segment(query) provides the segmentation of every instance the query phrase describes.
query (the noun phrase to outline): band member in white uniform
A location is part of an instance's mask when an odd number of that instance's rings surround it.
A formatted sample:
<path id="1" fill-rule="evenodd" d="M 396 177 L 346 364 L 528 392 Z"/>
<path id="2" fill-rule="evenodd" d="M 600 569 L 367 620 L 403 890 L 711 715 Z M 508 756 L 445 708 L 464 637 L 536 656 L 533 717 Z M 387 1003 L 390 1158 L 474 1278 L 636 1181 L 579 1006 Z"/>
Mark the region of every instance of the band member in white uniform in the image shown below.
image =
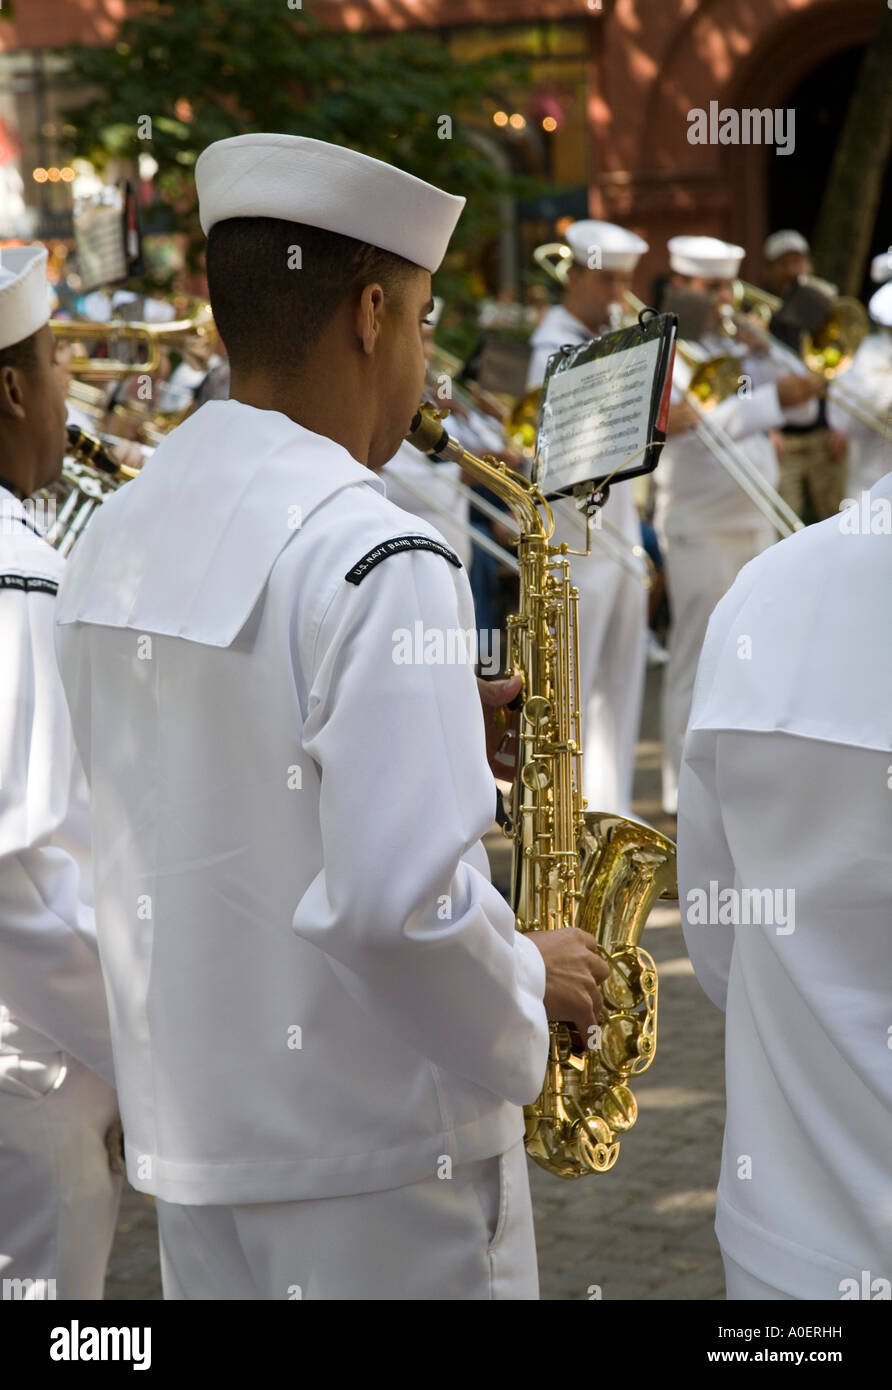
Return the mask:
<path id="1" fill-rule="evenodd" d="M 836 514 L 845 493 L 847 442 L 845 434 L 829 427 L 825 401 L 820 401 L 814 419 L 802 425 L 787 424 L 776 438 L 779 468 L 777 490 L 794 512 L 811 522 Z M 781 300 L 781 316 L 801 277 L 811 277 L 813 269 L 809 242 L 795 229 L 784 229 L 771 234 L 764 243 L 765 281 L 768 289 Z M 771 331 L 776 331 L 774 316 L 770 325 Z"/>
<path id="2" fill-rule="evenodd" d="M 590 555 L 571 559 L 572 580 L 579 590 L 579 633 L 583 758 L 583 789 L 591 810 L 630 814 L 636 742 L 638 737 L 646 664 L 647 632 L 647 597 L 643 585 L 592 539 Z M 639 259 L 649 246 L 640 237 L 614 224 L 587 219 L 570 225 L 564 235 L 573 255 L 561 304 L 552 306 L 532 334 L 527 387 L 541 385 L 549 356 L 566 344 L 577 345 L 610 330 L 610 306 L 621 303 Z M 603 508 L 603 518 L 622 532 L 629 547 L 641 545 L 640 523 L 628 483 L 615 487 Z M 554 503 L 555 521 L 554 543 L 566 542 L 574 551 L 586 549 L 586 521 L 570 500 Z"/>
<path id="3" fill-rule="evenodd" d="M 122 1181 L 111 1169 L 106 1139 L 117 1118 L 108 1021 L 92 912 L 86 784 L 76 752 L 54 650 L 52 613 L 64 561 L 39 535 L 40 514 L 27 499 L 59 477 L 66 445 L 64 392 L 49 320 L 45 248 L 30 246 L 0 250 L 0 1275 L 5 1299 L 101 1299 Z"/>
<path id="4" fill-rule="evenodd" d="M 439 265 L 464 201 L 360 153 L 302 137 L 254 133 L 214 143 L 195 167 L 212 310 L 232 364 L 231 400 L 209 402 L 165 438 L 138 477 L 106 502 L 81 542 L 60 598 L 58 649 L 78 742 L 93 790 L 98 929 L 110 994 L 114 1048 L 130 1181 L 157 1198 L 165 1297 L 180 1299 L 535 1299 L 537 1280 L 521 1106 L 537 1097 L 547 1059 L 547 1015 L 595 1018 L 603 967 L 582 931 L 518 935 L 512 911 L 491 884 L 482 841 L 497 807 L 478 689 L 470 664 L 434 654 L 474 624 L 466 572 L 433 529 L 393 506 L 377 475 L 408 429 L 424 385 L 422 325 L 432 306 L 430 275 Z"/>
<path id="5" fill-rule="evenodd" d="M 892 818 L 890 711 L 892 704 L 892 647 L 888 640 L 888 597 L 892 580 L 892 473 L 874 487 L 868 517 L 881 518 L 875 532 L 858 511 L 844 511 L 773 546 L 744 569 L 713 615 L 701 656 L 679 787 L 678 881 L 686 943 L 703 989 L 725 1014 L 727 1111 L 716 1219 L 730 1299 L 889 1299 L 892 1292 L 892 1061 L 890 1057 Z"/>
<path id="6" fill-rule="evenodd" d="M 874 412 L 892 434 L 892 278 L 869 299 L 868 310 L 875 329 L 860 342 L 850 368 L 837 379 L 840 393 L 852 392 Z M 849 439 L 847 498 L 856 500 L 892 468 L 892 441 L 838 405 L 831 395 L 828 401 L 828 416 L 836 428 Z"/>
<path id="7" fill-rule="evenodd" d="M 697 417 L 682 396 L 694 371 L 677 352 L 667 440 L 655 476 L 655 525 L 665 560 L 671 619 L 662 699 L 663 765 L 663 808 L 670 815 L 677 809 L 677 778 L 697 663 L 710 614 L 743 565 L 778 537 L 776 531 L 693 431 Z M 737 441 L 758 471 L 776 486 L 778 461 L 769 433 L 786 422 L 805 423 L 816 414 L 813 398 L 823 393 L 825 384 L 816 376 L 778 375 L 767 356 L 754 354 L 741 357 L 741 389 L 711 408 L 708 416 Z M 729 354 L 731 341 L 719 333 L 720 305 L 733 303 L 732 285 L 744 255 L 744 249 L 707 236 L 671 238 L 668 245 L 673 282 L 711 297 L 713 322 L 696 346 L 705 358 Z"/>

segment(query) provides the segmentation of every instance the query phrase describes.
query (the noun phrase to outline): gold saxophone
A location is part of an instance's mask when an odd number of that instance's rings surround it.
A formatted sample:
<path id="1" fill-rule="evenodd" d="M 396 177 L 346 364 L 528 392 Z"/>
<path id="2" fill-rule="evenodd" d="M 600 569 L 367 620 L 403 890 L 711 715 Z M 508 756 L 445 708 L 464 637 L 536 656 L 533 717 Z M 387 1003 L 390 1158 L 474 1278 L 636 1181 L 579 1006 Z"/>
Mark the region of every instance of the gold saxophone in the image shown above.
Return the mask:
<path id="1" fill-rule="evenodd" d="M 454 461 L 506 503 L 518 524 L 519 606 L 508 620 L 508 674 L 522 674 L 516 774 L 510 816 L 513 845 L 511 902 L 520 931 L 553 930 L 573 925 L 591 933 L 612 970 L 601 986 L 607 1017 L 582 1040 L 567 1023 L 550 1023 L 550 1048 L 543 1088 L 536 1102 L 525 1108 L 527 1153 L 554 1175 L 570 1178 L 611 1169 L 619 1155 L 619 1137 L 635 1123 L 638 1107 L 627 1081 L 650 1067 L 656 1050 L 657 974 L 652 958 L 638 946 L 653 902 L 676 896 L 674 844 L 657 831 L 621 816 L 587 812 L 582 795 L 577 611 L 578 592 L 571 584 L 567 547 L 549 545 L 554 523 L 550 508 L 537 487 L 500 461 L 475 457 L 448 435 L 434 406 L 422 404 L 406 438 L 423 452 Z"/>

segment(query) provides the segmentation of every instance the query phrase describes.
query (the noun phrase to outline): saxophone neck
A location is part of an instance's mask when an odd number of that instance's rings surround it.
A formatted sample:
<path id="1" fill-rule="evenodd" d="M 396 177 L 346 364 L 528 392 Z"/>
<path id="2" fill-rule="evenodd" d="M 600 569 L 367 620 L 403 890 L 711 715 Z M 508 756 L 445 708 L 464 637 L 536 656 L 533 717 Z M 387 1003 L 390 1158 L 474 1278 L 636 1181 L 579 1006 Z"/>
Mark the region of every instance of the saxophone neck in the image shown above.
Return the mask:
<path id="1" fill-rule="evenodd" d="M 443 418 L 432 404 L 424 401 L 414 417 L 405 439 L 425 454 L 456 462 L 477 482 L 488 488 L 506 504 L 517 522 L 521 532 L 521 541 L 538 541 L 546 546 L 553 533 L 554 523 L 552 511 L 540 490 L 520 473 L 491 457 L 481 458 L 469 452 L 444 429 Z"/>

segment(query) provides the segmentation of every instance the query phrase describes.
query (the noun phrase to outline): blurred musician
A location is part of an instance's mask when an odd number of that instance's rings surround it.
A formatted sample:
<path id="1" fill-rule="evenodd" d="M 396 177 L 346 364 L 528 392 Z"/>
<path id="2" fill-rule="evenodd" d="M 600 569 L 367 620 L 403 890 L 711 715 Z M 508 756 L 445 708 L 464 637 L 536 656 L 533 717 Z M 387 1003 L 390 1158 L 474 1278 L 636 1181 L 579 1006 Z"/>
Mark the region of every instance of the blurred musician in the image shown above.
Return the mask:
<path id="1" fill-rule="evenodd" d="M 667 440 L 655 476 L 656 506 L 654 520 L 665 562 L 671 617 L 663 695 L 663 806 L 668 815 L 676 812 L 678 771 L 698 659 L 710 613 L 742 567 L 776 538 L 776 531 L 693 431 L 698 417 L 683 397 L 693 369 L 677 354 Z M 813 399 L 826 389 L 820 378 L 792 375 L 778 379 L 776 370 L 764 355 L 743 356 L 740 368 L 744 388 L 713 406 L 708 415 L 745 449 L 752 464 L 772 483 L 776 481 L 777 460 L 769 432 L 783 425 L 791 408 L 802 407 L 813 417 Z M 672 283 L 708 297 L 709 319 L 701 340 L 694 344 L 705 359 L 728 354 L 730 341 L 719 333 L 720 305 L 733 303 L 732 284 L 739 271 L 744 249 L 712 237 L 680 236 L 668 241 Z"/>
<path id="2" fill-rule="evenodd" d="M 45 281 L 46 250 L 33 246 L 0 250 L 0 991 L 0 1276 L 13 1282 L 11 1298 L 101 1299 L 122 1181 L 111 1168 L 106 1138 L 117 1120 L 110 1040 L 92 907 L 87 788 L 75 749 L 52 640 L 55 596 L 65 561 L 38 535 L 26 500 L 59 477 L 66 445 L 64 388 L 55 360 Z"/>
<path id="3" fill-rule="evenodd" d="M 777 491 L 804 521 L 821 520 L 837 512 L 846 487 L 846 437 L 840 428 L 829 429 L 825 402 L 821 400 L 814 420 L 803 425 L 787 421 L 781 426 L 777 447 L 779 469 Z M 766 287 L 785 302 L 796 287 L 800 276 L 811 274 L 813 268 L 808 241 L 796 230 L 781 230 L 768 237 L 763 248 Z"/>
<path id="4" fill-rule="evenodd" d="M 841 391 L 856 393 L 892 432 L 892 278 L 890 278 L 871 297 L 867 308 L 874 327 L 859 345 L 850 368 L 839 380 Z M 892 467 L 892 443 L 878 431 L 840 407 L 831 399 L 828 403 L 828 417 L 836 428 L 847 436 L 849 442 L 848 469 L 846 495 L 857 501 L 862 491 L 869 491 Z M 874 271 L 882 273 L 887 263 L 892 277 L 892 256 L 874 258 Z"/>
<path id="5" fill-rule="evenodd" d="M 630 813 L 635 749 L 639 729 L 647 650 L 647 597 L 643 584 L 593 542 L 589 556 L 572 556 L 571 577 L 579 591 L 580 708 L 582 713 L 583 787 L 590 809 Z M 569 225 L 564 236 L 573 255 L 561 304 L 551 307 L 531 336 L 532 354 L 528 368 L 527 387 L 541 385 L 549 356 L 566 344 L 578 345 L 611 329 L 611 305 L 620 305 L 641 255 L 649 248 L 640 237 L 612 223 L 586 219 Z M 629 546 L 641 546 L 641 526 L 629 486 L 618 486 L 603 506 L 603 518 L 621 531 Z M 586 521 L 571 501 L 554 502 L 555 523 L 554 544 L 565 542 L 574 550 L 586 550 Z"/>

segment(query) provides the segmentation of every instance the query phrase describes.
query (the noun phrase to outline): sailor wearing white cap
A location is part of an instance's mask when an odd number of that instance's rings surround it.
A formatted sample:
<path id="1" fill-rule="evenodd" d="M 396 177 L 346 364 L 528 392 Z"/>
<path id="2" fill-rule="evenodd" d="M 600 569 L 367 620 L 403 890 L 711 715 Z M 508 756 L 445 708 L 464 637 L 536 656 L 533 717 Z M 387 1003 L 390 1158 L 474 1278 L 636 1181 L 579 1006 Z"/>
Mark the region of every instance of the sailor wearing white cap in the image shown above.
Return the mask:
<path id="1" fill-rule="evenodd" d="M 59 477 L 65 448 L 65 401 L 49 319 L 44 247 L 0 248 L 0 1161 L 0 1268 L 5 1298 L 101 1299 L 118 1204 L 121 1178 L 111 1171 L 106 1136 L 116 1117 L 108 1020 L 91 906 L 88 805 L 53 647 L 53 608 L 64 561 L 38 534 L 28 497 Z"/>
<path id="2" fill-rule="evenodd" d="M 645 590 L 635 577 L 593 542 L 590 556 L 572 558 L 572 578 L 579 591 L 580 689 L 582 702 L 583 790 L 590 806 L 629 814 L 646 663 L 647 603 Z M 621 305 L 623 293 L 630 288 L 634 269 L 649 245 L 640 237 L 617 224 L 587 219 L 570 224 L 564 236 L 573 254 L 561 303 L 550 308 L 532 335 L 527 384 L 530 388 L 543 382 L 548 357 L 565 344 L 579 344 L 610 330 L 611 305 Z M 641 545 L 640 523 L 629 484 L 615 487 L 603 509 L 603 517 L 621 530 L 630 547 Z M 566 542 L 572 550 L 586 549 L 586 524 L 572 502 L 555 503 L 555 543 Z"/>
<path id="3" fill-rule="evenodd" d="M 875 291 L 867 307 L 875 328 L 860 343 L 850 368 L 838 379 L 839 390 L 859 397 L 892 431 L 892 278 Z M 892 469 L 892 446 L 882 434 L 840 407 L 831 395 L 828 399 L 828 418 L 835 428 L 846 435 L 849 444 L 847 496 L 856 500 Z"/>
<path id="4" fill-rule="evenodd" d="M 677 779 L 698 659 L 710 613 L 742 567 L 777 537 L 771 526 L 692 430 L 697 418 L 682 397 L 693 369 L 677 355 L 667 441 L 655 477 L 656 504 L 654 522 L 664 554 L 671 615 L 668 662 L 664 677 L 662 713 L 663 741 L 663 806 L 668 814 L 677 808 Z M 809 402 L 825 388 L 818 378 L 790 375 L 778 380 L 769 360 L 755 355 L 741 358 L 741 379 L 747 389 L 722 400 L 709 414 L 745 451 L 752 463 L 773 485 L 777 480 L 777 458 L 768 432 L 784 424 L 790 408 Z M 709 296 L 711 320 L 697 346 L 706 358 L 728 354 L 730 341 L 719 333 L 719 305 L 732 303 L 732 280 L 738 275 L 744 249 L 712 237 L 684 236 L 671 239 L 668 246 L 673 282 Z M 813 403 L 803 408 L 813 416 Z"/>
<path id="5" fill-rule="evenodd" d="M 778 441 L 779 471 L 777 490 L 797 514 L 810 521 L 821 520 L 836 513 L 845 490 L 847 441 L 844 431 L 829 428 L 824 402 L 819 402 L 817 414 L 805 423 L 784 425 Z M 809 243 L 798 231 L 781 230 L 768 237 L 762 250 L 765 262 L 764 287 L 785 302 L 793 292 L 802 277 L 810 277 L 813 270 Z"/>
<path id="6" fill-rule="evenodd" d="M 156 1196 L 165 1297 L 180 1299 L 475 1299 L 536 1297 L 537 1281 L 521 1107 L 539 1092 L 548 1048 L 546 1007 L 595 1020 L 601 967 L 576 930 L 523 938 L 490 878 L 481 838 L 493 821 L 496 799 L 478 690 L 468 661 L 406 654 L 418 631 L 444 640 L 475 625 L 466 572 L 435 529 L 391 504 L 377 473 L 394 454 L 416 410 L 424 379 L 422 326 L 432 307 L 430 275 L 440 264 L 464 201 L 358 152 L 295 136 L 260 134 L 217 142 L 198 158 L 196 174 L 212 311 L 232 363 L 231 399 L 210 401 L 165 438 L 137 479 L 111 497 L 81 541 L 60 601 L 58 645 L 76 733 L 94 789 L 98 929 L 110 991 L 114 1050 L 131 1183 Z M 578 1007 L 554 983 L 552 950 L 583 984 Z"/>
<path id="7" fill-rule="evenodd" d="M 765 285 L 770 292 L 784 298 L 792 288 L 800 275 L 811 273 L 812 267 L 810 247 L 806 238 L 796 230 L 784 229 L 771 234 L 766 240 L 763 247 L 763 259 L 765 263 Z"/>

